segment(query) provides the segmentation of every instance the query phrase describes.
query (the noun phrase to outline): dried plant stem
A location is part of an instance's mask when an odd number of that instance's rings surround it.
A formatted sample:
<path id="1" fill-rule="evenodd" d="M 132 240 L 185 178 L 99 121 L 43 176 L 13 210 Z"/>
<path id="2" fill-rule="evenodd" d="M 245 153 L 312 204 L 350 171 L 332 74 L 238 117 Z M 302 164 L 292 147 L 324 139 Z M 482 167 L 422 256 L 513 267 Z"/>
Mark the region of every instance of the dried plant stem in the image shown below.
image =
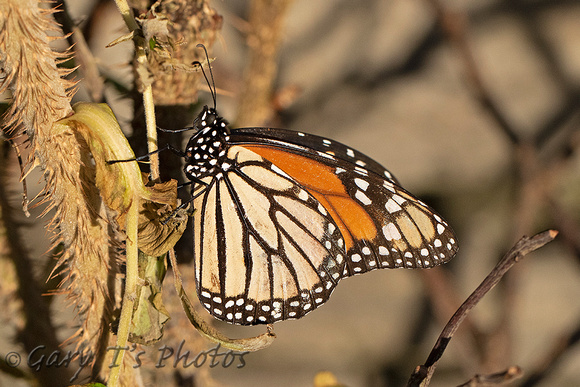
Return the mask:
<path id="1" fill-rule="evenodd" d="M 156 182 L 159 181 L 160 176 L 159 161 L 159 153 L 151 153 L 158 150 L 157 131 L 153 93 L 151 84 L 147 84 L 143 91 L 143 99 L 145 114 L 147 133 L 148 152 L 152 154 L 149 156 L 150 162 L 150 176 L 151 180 Z"/>
<path id="2" fill-rule="evenodd" d="M 125 23 L 130 31 L 136 31 L 139 27 L 129 6 L 126 0 L 114 0 L 122 16 Z"/>
<path id="3" fill-rule="evenodd" d="M 114 364 L 109 375 L 108 386 L 115 387 L 119 385 L 119 379 L 122 369 L 122 365 L 132 321 L 133 309 L 136 297 L 136 289 L 138 277 L 138 258 L 137 233 L 138 203 L 132 203 L 127 219 L 126 230 L 127 237 L 126 244 L 126 273 L 125 286 L 116 344 L 119 353 L 114 360 Z M 136 34 L 139 28 L 126 0 L 116 0 L 117 6 L 129 30 L 134 34 L 133 38 L 136 52 L 136 66 L 141 67 L 135 73 L 143 91 L 143 101 L 146 119 L 148 151 L 152 153 L 158 150 L 154 103 L 151 82 L 145 77 L 139 75 L 147 72 L 147 59 L 144 39 Z M 156 182 L 159 178 L 159 155 L 155 153 L 150 156 L 151 179 Z"/>
<path id="4" fill-rule="evenodd" d="M 424 365 L 418 366 L 409 379 L 407 386 L 428 386 L 438 362 L 445 350 L 452 337 L 469 312 L 501 279 L 506 274 L 508 270 L 529 253 L 538 249 L 553 240 L 556 236 L 558 232 L 554 230 L 549 230 L 538 234 L 530 238 L 526 237 L 521 238 L 503 258 L 477 288 L 460 307 L 451 318 L 443 330 L 426 361 Z"/>
<path id="5" fill-rule="evenodd" d="M 135 61 L 138 68 L 135 72 L 137 78 L 136 81 L 141 84 L 139 88 L 143 90 L 143 101 L 146 120 L 148 152 L 153 154 L 149 155 L 150 165 L 150 176 L 152 181 L 158 181 L 160 176 L 159 167 L 159 154 L 153 153 L 158 149 L 157 130 L 155 115 L 155 109 L 151 82 L 150 78 L 142 75 L 148 73 L 148 62 L 145 48 L 147 43 L 137 32 L 140 28 L 136 21 L 132 12 L 126 0 L 114 0 L 127 26 L 132 33 L 135 46 Z"/>

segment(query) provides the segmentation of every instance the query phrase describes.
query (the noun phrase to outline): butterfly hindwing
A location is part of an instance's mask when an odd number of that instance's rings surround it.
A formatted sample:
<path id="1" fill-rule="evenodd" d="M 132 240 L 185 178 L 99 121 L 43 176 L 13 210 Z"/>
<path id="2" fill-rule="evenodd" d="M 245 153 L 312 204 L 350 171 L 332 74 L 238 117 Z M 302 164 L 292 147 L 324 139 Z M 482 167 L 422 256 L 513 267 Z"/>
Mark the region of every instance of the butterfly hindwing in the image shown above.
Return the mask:
<path id="1" fill-rule="evenodd" d="M 326 302 L 344 271 L 345 265 L 342 236 L 332 218 L 316 199 L 285 173 L 253 152 L 238 146 L 231 146 L 228 152 L 229 164 L 225 171 L 203 180 L 207 185 L 203 194 L 194 201 L 195 250 L 196 280 L 201 302 L 211 314 L 220 319 L 240 324 L 271 323 L 283 319 L 298 318 Z"/>

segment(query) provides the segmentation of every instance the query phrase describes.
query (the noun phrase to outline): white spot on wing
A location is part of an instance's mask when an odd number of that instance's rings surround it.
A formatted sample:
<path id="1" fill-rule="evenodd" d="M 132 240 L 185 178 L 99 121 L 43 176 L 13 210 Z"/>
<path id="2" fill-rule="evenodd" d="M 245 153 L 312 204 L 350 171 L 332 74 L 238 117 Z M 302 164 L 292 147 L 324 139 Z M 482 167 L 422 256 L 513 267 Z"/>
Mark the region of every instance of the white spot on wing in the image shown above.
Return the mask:
<path id="1" fill-rule="evenodd" d="M 365 169 L 358 166 L 355 166 L 355 167 L 354 171 L 359 174 L 366 176 L 368 175 L 368 171 Z"/>
<path id="2" fill-rule="evenodd" d="M 354 181 L 357 186 L 364 191 L 366 191 L 369 185 L 369 183 L 368 182 L 364 180 L 359 178 L 355 178 Z"/>
<path id="3" fill-rule="evenodd" d="M 394 213 L 399 211 L 402 209 L 399 204 L 398 204 L 391 198 L 385 203 L 385 207 L 389 213 Z"/>
<path id="4" fill-rule="evenodd" d="M 392 196 L 392 199 L 398 203 L 400 205 L 401 205 L 407 200 L 402 197 L 396 194 Z"/>
<path id="5" fill-rule="evenodd" d="M 390 224 L 384 225 L 382 230 L 384 235 L 387 240 L 397 240 L 401 239 L 401 234 L 400 234 L 398 229 L 397 228 L 393 223 L 388 223 Z"/>
<path id="6" fill-rule="evenodd" d="M 355 198 L 365 205 L 369 205 L 373 203 L 372 202 L 368 196 L 361 191 L 357 190 L 355 194 Z"/>
<path id="7" fill-rule="evenodd" d="M 328 233 L 330 234 L 334 233 L 334 232 L 336 228 L 333 223 L 329 223 L 328 226 Z"/>

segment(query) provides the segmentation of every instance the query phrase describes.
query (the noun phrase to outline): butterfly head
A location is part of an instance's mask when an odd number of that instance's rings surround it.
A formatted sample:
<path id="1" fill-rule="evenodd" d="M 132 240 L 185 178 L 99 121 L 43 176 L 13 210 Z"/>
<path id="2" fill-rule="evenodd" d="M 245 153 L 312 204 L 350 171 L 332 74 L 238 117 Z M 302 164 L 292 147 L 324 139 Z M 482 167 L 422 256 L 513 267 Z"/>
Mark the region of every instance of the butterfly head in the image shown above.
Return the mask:
<path id="1" fill-rule="evenodd" d="M 191 180 L 196 180 L 204 176 L 210 176 L 220 169 L 221 164 L 226 157 L 229 137 L 229 131 L 226 120 L 221 117 L 217 112 L 215 108 L 204 106 L 203 110 L 194 121 L 193 126 L 196 132 L 190 139 L 185 151 L 185 160 L 186 162 L 184 170 L 187 177 Z"/>
<path id="2" fill-rule="evenodd" d="M 228 122 L 222 117 L 218 114 L 215 108 L 211 108 L 206 105 L 196 118 L 193 123 L 194 129 L 198 132 L 208 132 L 212 130 L 224 131 L 229 134 Z"/>

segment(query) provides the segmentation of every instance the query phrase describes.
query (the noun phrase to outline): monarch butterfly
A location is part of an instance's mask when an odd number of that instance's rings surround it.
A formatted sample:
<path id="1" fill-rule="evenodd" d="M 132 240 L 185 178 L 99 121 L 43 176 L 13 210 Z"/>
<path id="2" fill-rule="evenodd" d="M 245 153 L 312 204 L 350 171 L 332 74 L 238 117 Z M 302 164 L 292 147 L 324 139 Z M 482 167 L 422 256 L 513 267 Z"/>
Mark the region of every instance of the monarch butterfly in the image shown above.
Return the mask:
<path id="1" fill-rule="evenodd" d="M 231 129 L 215 109 L 216 91 L 210 87 L 215 107 L 205 106 L 190 128 L 196 130 L 189 140 L 184 152 L 178 151 L 185 159 L 184 171 L 192 186 L 194 237 L 194 260 L 196 288 L 200 301 L 212 316 L 239 325 L 267 324 L 288 319 L 298 319 L 325 303 L 338 283 L 343 278 L 381 268 L 429 268 L 449 261 L 458 249 L 453 231 L 445 221 L 428 206 L 401 187 L 393 175 L 374 160 L 338 142 L 313 135 L 281 129 L 263 128 Z"/>

